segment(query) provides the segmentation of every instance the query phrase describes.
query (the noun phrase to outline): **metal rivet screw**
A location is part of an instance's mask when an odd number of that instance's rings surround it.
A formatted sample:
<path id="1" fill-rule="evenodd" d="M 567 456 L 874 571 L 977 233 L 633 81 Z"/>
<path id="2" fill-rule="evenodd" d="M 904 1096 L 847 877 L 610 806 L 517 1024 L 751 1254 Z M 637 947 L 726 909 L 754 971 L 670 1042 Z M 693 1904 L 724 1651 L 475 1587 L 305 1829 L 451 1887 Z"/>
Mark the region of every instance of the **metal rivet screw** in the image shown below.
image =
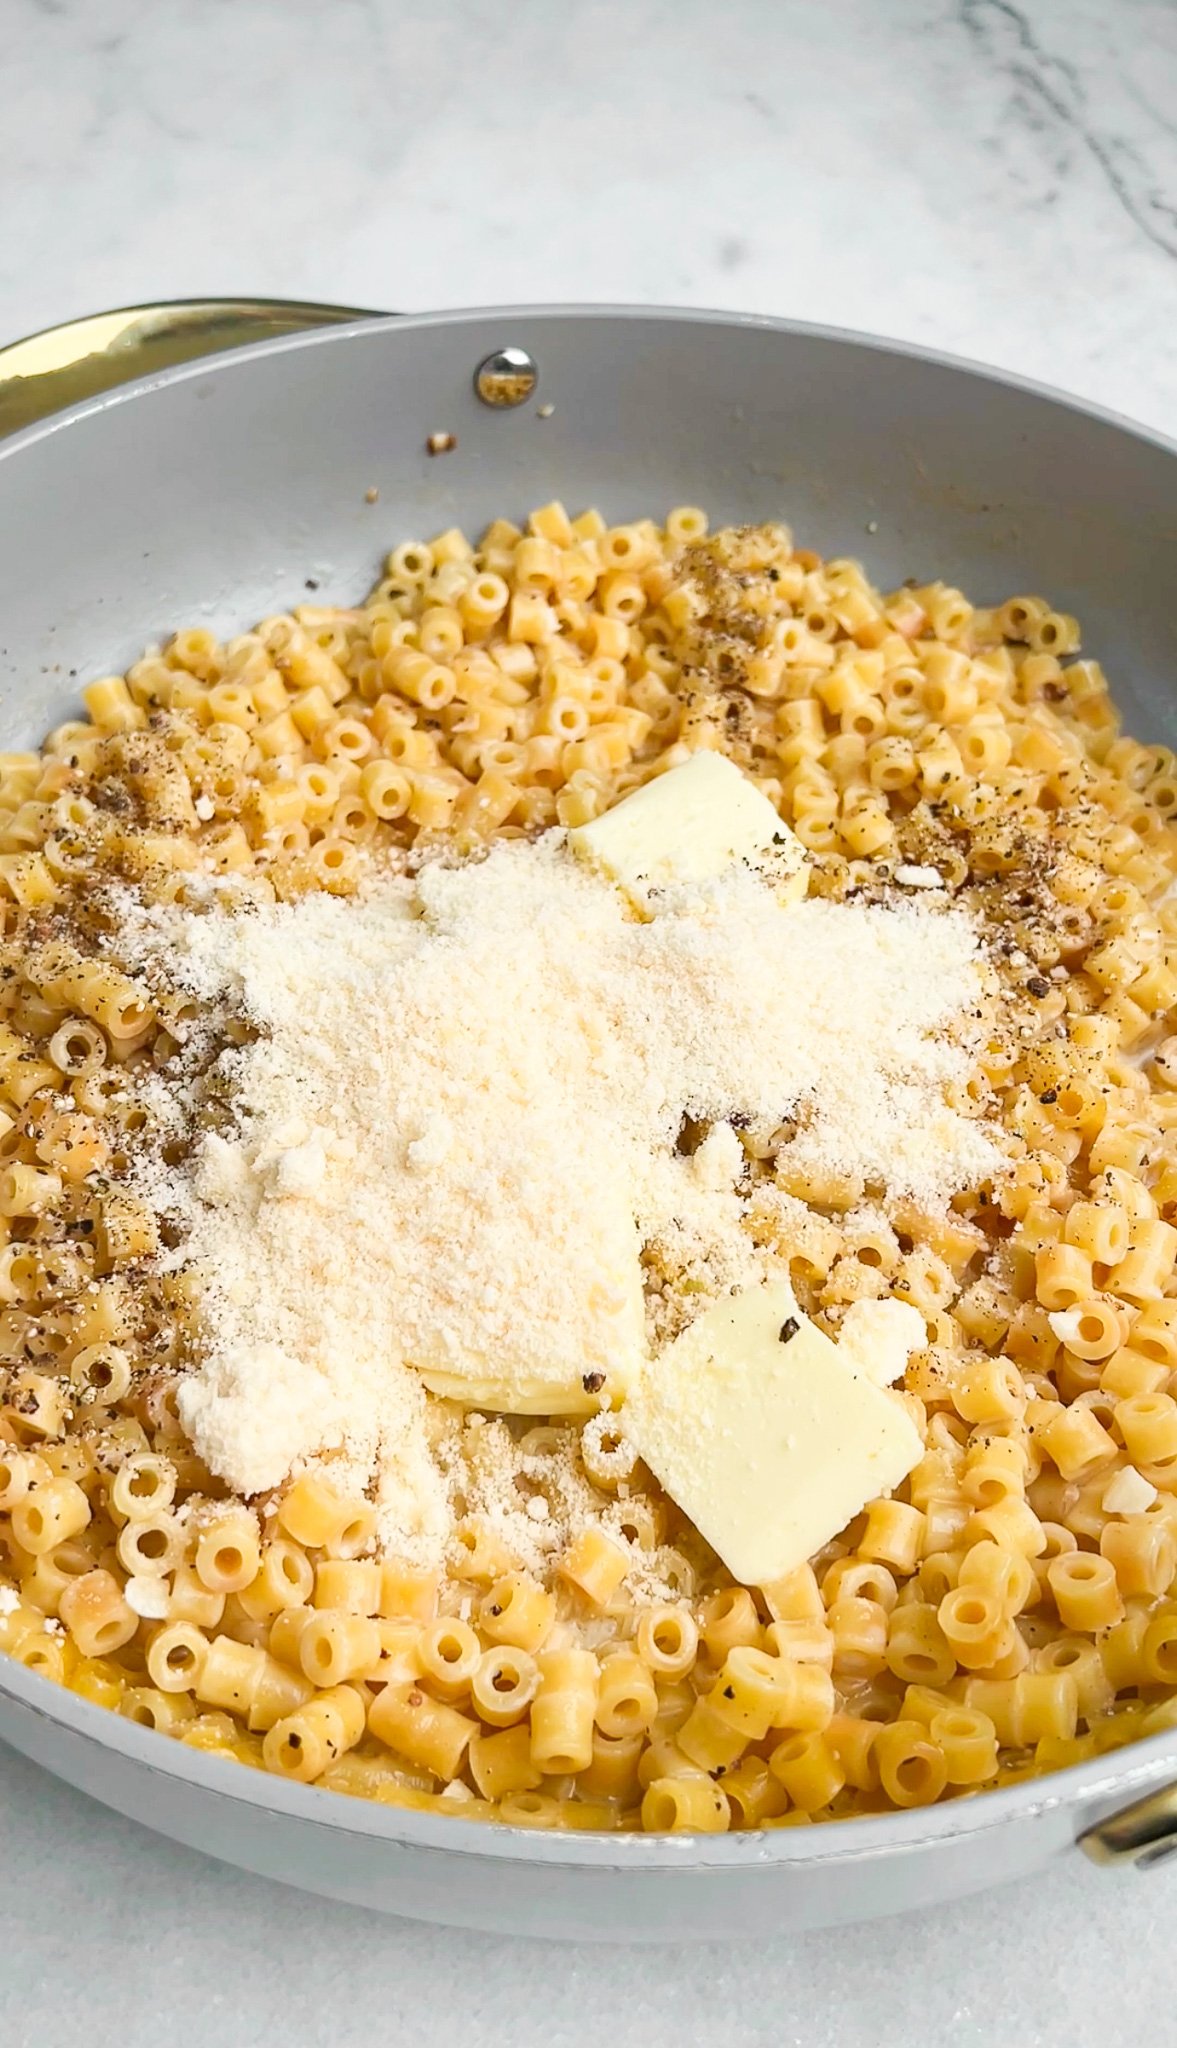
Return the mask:
<path id="1" fill-rule="evenodd" d="M 474 378 L 475 389 L 480 399 L 489 406 L 503 408 L 519 406 L 528 400 L 536 388 L 538 373 L 534 360 L 526 350 L 514 345 L 491 352 L 479 365 Z"/>

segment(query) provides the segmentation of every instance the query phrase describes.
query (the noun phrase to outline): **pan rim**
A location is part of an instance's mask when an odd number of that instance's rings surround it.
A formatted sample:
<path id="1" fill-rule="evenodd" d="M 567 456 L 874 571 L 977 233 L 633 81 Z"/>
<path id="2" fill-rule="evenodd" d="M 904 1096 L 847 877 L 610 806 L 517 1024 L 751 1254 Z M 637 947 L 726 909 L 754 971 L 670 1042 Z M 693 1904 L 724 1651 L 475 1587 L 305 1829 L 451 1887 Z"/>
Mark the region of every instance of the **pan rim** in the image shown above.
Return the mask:
<path id="1" fill-rule="evenodd" d="M 732 1832 L 716 1836 L 537 1830 L 440 1814 L 417 1812 L 290 1781 L 187 1746 L 83 1698 L 0 1652 L 0 1698 L 96 1751 L 114 1752 L 122 1762 L 157 1780 L 172 1781 L 213 1801 L 343 1837 L 497 1863 L 521 1863 L 590 1872 L 751 1870 L 875 1863 L 951 1841 L 975 1843 L 1008 1825 L 1074 1807 L 1091 1821 L 1095 1801 L 1126 1800 L 1159 1787 L 1166 1772 L 1177 1774 L 1177 1728 L 1125 1745 L 1123 1749 L 1030 1780 L 938 1805 L 838 1821 L 832 1825 Z"/>
<path id="2" fill-rule="evenodd" d="M 337 347 L 374 332 L 407 333 L 496 322 L 622 321 L 635 327 L 654 323 L 774 334 L 908 360 L 1045 401 L 1177 457 L 1177 436 L 1046 382 L 966 356 L 867 331 L 761 314 L 703 307 L 601 302 L 539 302 L 372 315 L 270 338 L 164 368 L 95 395 L 12 434 L 0 443 L 0 463 L 8 462 L 30 448 L 81 421 L 178 384 L 224 374 L 269 356 L 333 345 Z"/>
<path id="3" fill-rule="evenodd" d="M 1167 1771 L 1177 1774 L 1177 1730 L 1165 1732 L 1046 1776 L 933 1807 L 840 1821 L 834 1828 L 790 1828 L 699 1837 L 546 1832 L 500 1825 L 454 1825 L 461 1817 L 418 1813 L 286 1782 L 186 1747 L 68 1692 L 0 1652 L 0 1700 L 92 1749 L 114 1752 L 128 1765 L 230 1806 L 324 1830 L 336 1841 L 345 1837 L 493 1863 L 517 1863 L 601 1873 L 747 1871 L 874 1862 L 952 1839 L 974 1841 L 995 1829 L 1069 1807 L 1084 1808 L 1156 1786 Z M 360 336 L 518 323 L 588 322 L 768 333 L 907 360 L 1042 400 L 1177 458 L 1177 437 L 1030 377 L 906 340 L 773 316 L 694 307 L 596 302 L 477 307 L 370 317 L 271 338 L 158 371 L 85 400 L 0 442 L 0 464 L 8 463 L 71 426 L 176 384 L 225 375 L 272 355 L 330 345 L 342 348 Z"/>

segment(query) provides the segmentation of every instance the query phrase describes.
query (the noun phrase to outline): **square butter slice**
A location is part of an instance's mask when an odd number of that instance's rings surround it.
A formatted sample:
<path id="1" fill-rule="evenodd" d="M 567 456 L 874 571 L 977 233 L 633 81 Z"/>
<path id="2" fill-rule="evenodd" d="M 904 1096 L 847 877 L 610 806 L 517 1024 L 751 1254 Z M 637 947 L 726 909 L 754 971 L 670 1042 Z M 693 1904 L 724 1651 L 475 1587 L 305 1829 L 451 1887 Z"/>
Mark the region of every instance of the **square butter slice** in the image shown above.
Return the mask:
<path id="1" fill-rule="evenodd" d="M 711 1306 L 643 1372 L 619 1415 L 620 1426 L 670 1496 L 710 1543 L 737 1580 L 750 1585 L 766 1584 L 799 1566 L 846 1526 L 868 1501 L 898 1485 L 924 1454 L 920 1433 L 899 1398 L 841 1359 L 836 1346 L 799 1310 L 786 1280 L 741 1292 Z"/>
<path id="2" fill-rule="evenodd" d="M 465 1347 L 460 1317 L 455 1315 L 453 1329 L 437 1340 L 432 1355 L 424 1352 L 409 1359 L 427 1389 L 439 1396 L 479 1410 L 521 1416 L 587 1416 L 621 1401 L 636 1377 L 646 1356 L 645 1317 L 639 1249 L 633 1220 L 619 1203 L 590 1245 L 597 1257 L 594 1277 L 580 1297 L 581 1316 L 571 1315 L 567 1326 L 553 1331 L 550 1354 L 527 1364 L 515 1357 L 489 1358 Z"/>
<path id="3" fill-rule="evenodd" d="M 533 1375 L 469 1371 L 449 1371 L 438 1368 L 418 1367 L 419 1376 L 425 1386 L 437 1396 L 480 1411 L 521 1416 L 590 1416 L 602 1406 L 593 1388 L 584 1384 L 592 1375 L 578 1377 L 556 1376 L 549 1380 Z"/>
<path id="4" fill-rule="evenodd" d="M 568 833 L 571 851 L 620 887 L 639 910 L 648 915 L 658 892 L 666 887 L 710 879 L 740 860 L 761 870 L 782 902 L 798 901 L 807 892 L 808 870 L 805 849 L 765 795 L 726 756 L 705 750 L 638 789 L 600 817 Z"/>

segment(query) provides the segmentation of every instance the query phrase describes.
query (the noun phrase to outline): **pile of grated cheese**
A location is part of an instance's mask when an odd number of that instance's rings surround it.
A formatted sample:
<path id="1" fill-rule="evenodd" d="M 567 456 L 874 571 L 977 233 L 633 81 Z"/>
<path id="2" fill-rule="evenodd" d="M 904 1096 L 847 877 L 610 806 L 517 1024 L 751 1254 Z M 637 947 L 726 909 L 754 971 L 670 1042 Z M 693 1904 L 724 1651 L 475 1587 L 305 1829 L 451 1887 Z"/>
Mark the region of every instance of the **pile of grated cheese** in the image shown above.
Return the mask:
<path id="1" fill-rule="evenodd" d="M 439 1416 L 416 1367 L 440 1383 L 510 1382 L 521 1410 L 545 1413 L 545 1390 L 603 1375 L 604 1397 L 621 1390 L 649 1349 L 642 1258 L 690 1266 L 700 1300 L 756 1282 L 774 1266 L 743 1228 L 748 1189 L 741 1132 L 779 1132 L 793 1161 L 935 1207 L 1003 1164 L 989 1129 L 947 1105 L 947 1091 L 967 1078 L 984 1020 L 983 971 L 970 919 L 925 898 L 893 907 L 814 900 L 783 909 L 761 876 L 739 865 L 714 881 L 668 890 L 652 922 L 636 922 L 616 889 L 572 859 L 560 831 L 533 842 L 503 842 L 477 863 L 425 865 L 414 877 L 375 868 L 357 898 L 316 894 L 284 905 L 216 891 L 206 909 L 125 907 L 120 943 L 127 963 L 254 1027 L 254 1040 L 227 1048 L 199 1082 L 182 1055 L 155 1085 L 177 1115 L 227 1100 L 231 1113 L 173 1168 L 158 1159 L 142 1175 L 147 1198 L 184 1232 L 173 1258 L 204 1276 L 198 1361 L 179 1389 L 180 1417 L 208 1467 L 244 1494 L 270 1489 L 307 1458 L 334 1451 L 375 1495 L 385 1544 L 439 1554 L 451 1526 Z M 691 1157 L 677 1147 L 686 1121 L 708 1133 Z"/>

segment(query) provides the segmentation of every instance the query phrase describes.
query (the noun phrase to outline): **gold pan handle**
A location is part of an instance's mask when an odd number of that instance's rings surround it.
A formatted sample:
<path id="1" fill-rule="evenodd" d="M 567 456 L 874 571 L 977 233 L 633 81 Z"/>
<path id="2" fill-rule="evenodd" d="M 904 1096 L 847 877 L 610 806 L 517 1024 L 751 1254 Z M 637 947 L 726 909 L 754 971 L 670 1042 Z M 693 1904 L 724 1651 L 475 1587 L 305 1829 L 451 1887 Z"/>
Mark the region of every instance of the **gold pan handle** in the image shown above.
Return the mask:
<path id="1" fill-rule="evenodd" d="M 170 302 L 120 309 L 65 323 L 0 348 L 0 439 L 81 401 L 176 364 L 302 330 L 375 316 L 371 310 L 297 301 L 214 299 Z"/>

